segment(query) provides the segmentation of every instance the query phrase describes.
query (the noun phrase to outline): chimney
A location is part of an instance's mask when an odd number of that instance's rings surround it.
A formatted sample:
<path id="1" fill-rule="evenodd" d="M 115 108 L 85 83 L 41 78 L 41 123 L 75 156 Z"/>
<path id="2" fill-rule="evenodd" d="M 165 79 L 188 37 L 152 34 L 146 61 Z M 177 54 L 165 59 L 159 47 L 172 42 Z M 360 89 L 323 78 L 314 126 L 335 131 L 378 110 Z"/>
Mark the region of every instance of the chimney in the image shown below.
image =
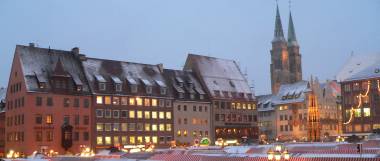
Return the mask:
<path id="1" fill-rule="evenodd" d="M 163 73 L 164 68 L 162 63 L 156 65 L 158 66 L 160 72 Z"/>
<path id="2" fill-rule="evenodd" d="M 79 48 L 77 47 L 73 47 L 75 48 L 72 48 L 71 52 L 72 50 L 72 53 L 80 55 L 79 54 Z"/>
<path id="3" fill-rule="evenodd" d="M 29 43 L 29 47 L 35 47 L 35 43 Z"/>

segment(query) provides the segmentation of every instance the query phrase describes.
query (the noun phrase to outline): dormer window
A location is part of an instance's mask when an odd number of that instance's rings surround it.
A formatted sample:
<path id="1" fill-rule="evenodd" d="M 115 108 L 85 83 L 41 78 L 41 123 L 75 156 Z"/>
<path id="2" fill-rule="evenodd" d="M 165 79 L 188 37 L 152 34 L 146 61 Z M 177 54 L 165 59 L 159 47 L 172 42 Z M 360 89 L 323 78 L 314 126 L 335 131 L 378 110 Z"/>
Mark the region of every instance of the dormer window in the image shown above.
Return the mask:
<path id="1" fill-rule="evenodd" d="M 190 95 L 190 99 L 193 99 L 191 100 L 195 99 L 195 96 L 192 92 Z"/>
<path id="2" fill-rule="evenodd" d="M 130 86 L 131 90 L 131 93 L 137 93 L 138 89 L 137 91 L 137 85 L 132 85 Z"/>
<path id="3" fill-rule="evenodd" d="M 118 83 L 116 84 L 115 85 L 115 91 L 120 92 L 122 91 L 122 84 Z"/>
<path id="4" fill-rule="evenodd" d="M 122 82 L 119 78 L 115 76 L 111 76 L 111 78 L 113 82 L 115 87 L 115 91 L 120 92 L 122 91 Z"/>
<path id="5" fill-rule="evenodd" d="M 152 86 L 146 86 L 146 93 L 148 94 L 152 94 Z"/>
<path id="6" fill-rule="evenodd" d="M 101 91 L 105 91 L 106 89 L 106 84 L 104 83 L 99 83 L 99 90 Z"/>
<path id="7" fill-rule="evenodd" d="M 76 90 L 79 91 L 77 92 L 82 91 L 82 87 L 83 86 L 79 85 L 76 87 Z"/>
<path id="8" fill-rule="evenodd" d="M 160 94 L 162 95 L 166 95 L 166 91 L 167 91 L 165 87 L 160 87 Z"/>
<path id="9" fill-rule="evenodd" d="M 41 89 L 42 89 L 46 88 L 46 84 L 47 80 L 42 74 L 39 74 L 35 73 L 35 75 L 37 79 L 38 83 L 38 87 Z"/>
<path id="10" fill-rule="evenodd" d="M 184 93 L 180 92 L 178 94 L 179 98 L 183 99 L 184 97 Z"/>
<path id="11" fill-rule="evenodd" d="M 46 88 L 46 83 L 41 82 L 40 84 L 39 82 L 39 88 L 42 89 Z"/>
<path id="12" fill-rule="evenodd" d="M 204 95 L 202 94 L 200 94 L 199 97 L 202 101 L 204 99 Z"/>
<path id="13" fill-rule="evenodd" d="M 183 84 L 184 82 L 182 78 L 178 77 L 176 77 L 176 80 L 179 86 L 182 87 L 185 85 Z"/>

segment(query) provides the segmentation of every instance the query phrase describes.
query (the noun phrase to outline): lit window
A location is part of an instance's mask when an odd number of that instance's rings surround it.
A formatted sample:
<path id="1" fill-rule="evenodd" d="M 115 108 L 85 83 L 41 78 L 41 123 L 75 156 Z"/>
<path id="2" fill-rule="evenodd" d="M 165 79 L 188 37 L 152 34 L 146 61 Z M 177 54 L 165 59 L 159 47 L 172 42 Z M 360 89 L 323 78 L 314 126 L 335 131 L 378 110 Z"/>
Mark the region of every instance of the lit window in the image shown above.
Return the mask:
<path id="1" fill-rule="evenodd" d="M 252 109 L 251 104 L 247 104 L 247 108 L 248 110 Z"/>
<path id="2" fill-rule="evenodd" d="M 152 106 L 155 107 L 157 106 L 157 99 L 152 99 L 151 103 L 152 101 Z"/>
<path id="3" fill-rule="evenodd" d="M 143 112 L 141 111 L 137 111 L 137 118 L 142 119 L 143 117 Z"/>
<path id="4" fill-rule="evenodd" d="M 142 106 L 143 102 L 142 104 L 142 98 L 137 97 L 136 100 L 138 106 Z"/>
<path id="5" fill-rule="evenodd" d="M 165 124 L 159 124 L 159 131 L 165 131 Z"/>
<path id="6" fill-rule="evenodd" d="M 354 116 L 357 117 L 361 117 L 361 109 L 360 108 L 358 109 L 354 109 Z"/>
<path id="7" fill-rule="evenodd" d="M 135 111 L 131 110 L 129 112 L 129 118 L 135 118 Z"/>
<path id="8" fill-rule="evenodd" d="M 157 131 L 158 127 L 157 129 L 157 124 L 152 124 L 152 131 Z"/>
<path id="9" fill-rule="evenodd" d="M 105 104 L 109 105 L 110 103 L 111 105 L 111 97 L 110 96 L 106 96 L 104 97 L 105 101 L 104 99 Z"/>
<path id="10" fill-rule="evenodd" d="M 113 97 L 113 105 L 119 105 L 120 103 L 120 97 Z"/>
<path id="11" fill-rule="evenodd" d="M 252 110 L 255 110 L 256 108 L 256 104 L 252 104 Z"/>
<path id="12" fill-rule="evenodd" d="M 150 119 L 150 111 L 145 111 L 144 114 L 144 118 L 146 119 Z"/>
<path id="13" fill-rule="evenodd" d="M 186 138 L 188 132 L 186 131 L 188 130 L 184 130 L 183 134 Z"/>
<path id="14" fill-rule="evenodd" d="M 52 124 L 53 122 L 53 120 L 52 115 L 47 115 L 46 118 L 46 124 Z"/>
<path id="15" fill-rule="evenodd" d="M 114 136 L 113 143 L 114 145 L 119 144 L 119 137 L 118 136 Z"/>
<path id="16" fill-rule="evenodd" d="M 166 124 L 166 131 L 170 131 L 169 132 L 173 129 L 172 128 L 171 124 Z"/>
<path id="17" fill-rule="evenodd" d="M 370 117 L 370 108 L 363 108 L 364 117 Z"/>
<path id="18" fill-rule="evenodd" d="M 102 136 L 98 136 L 97 139 L 97 143 L 98 145 L 102 145 L 103 143 L 103 137 Z"/>
<path id="19" fill-rule="evenodd" d="M 121 131 L 127 131 L 127 123 L 121 123 Z"/>
<path id="20" fill-rule="evenodd" d="M 113 131 L 119 131 L 120 129 L 119 130 L 120 126 L 119 128 L 119 123 L 114 123 L 113 126 Z"/>
<path id="21" fill-rule="evenodd" d="M 103 104 L 103 96 L 97 96 L 96 98 L 97 104 Z"/>
<path id="22" fill-rule="evenodd" d="M 103 131 L 103 123 L 97 123 L 97 127 L 96 125 L 97 131 Z"/>
<path id="23" fill-rule="evenodd" d="M 135 105 L 135 99 L 133 98 L 129 98 L 129 104 L 131 105 Z"/>
<path id="24" fill-rule="evenodd" d="M 246 104 L 242 104 L 242 109 L 246 109 Z"/>
<path id="25" fill-rule="evenodd" d="M 105 144 L 107 145 L 111 145 L 111 137 L 110 136 L 106 136 L 105 139 Z"/>
<path id="26" fill-rule="evenodd" d="M 136 142 L 135 141 L 135 137 L 134 136 L 130 136 L 129 139 L 130 144 L 135 144 Z"/>
<path id="27" fill-rule="evenodd" d="M 145 143 L 147 143 L 151 142 L 150 136 L 145 136 L 144 139 L 145 139 Z"/>
<path id="28" fill-rule="evenodd" d="M 235 107 L 235 103 L 231 103 L 232 110 L 233 109 L 237 108 Z"/>
<path id="29" fill-rule="evenodd" d="M 159 112 L 159 119 L 164 119 L 165 117 L 165 113 L 163 112 Z"/>
<path id="30" fill-rule="evenodd" d="M 181 131 L 179 129 L 177 132 L 177 136 L 181 136 Z"/>
<path id="31" fill-rule="evenodd" d="M 144 100 L 144 106 L 150 106 L 150 99 L 146 98 Z"/>
<path id="32" fill-rule="evenodd" d="M 126 97 L 122 97 L 121 100 L 121 105 L 127 105 L 128 101 L 128 98 Z"/>
<path id="33" fill-rule="evenodd" d="M 240 103 L 236 103 L 236 109 L 241 109 L 241 104 Z"/>
<path id="34" fill-rule="evenodd" d="M 125 145 L 126 143 L 127 145 L 127 137 L 126 136 L 122 136 L 121 139 L 121 144 Z"/>
<path id="35" fill-rule="evenodd" d="M 145 123 L 145 129 L 144 127 L 145 131 L 150 131 L 150 126 L 152 126 L 148 123 Z"/>
<path id="36" fill-rule="evenodd" d="M 157 111 L 152 111 L 152 119 L 157 119 Z"/>
<path id="37" fill-rule="evenodd" d="M 157 136 L 152 136 L 152 141 L 155 145 L 156 144 L 158 143 L 158 139 Z"/>
<path id="38" fill-rule="evenodd" d="M 171 119 L 171 112 L 166 112 L 166 119 Z"/>
<path id="39" fill-rule="evenodd" d="M 138 136 L 137 139 L 137 144 L 142 144 L 143 142 L 143 137 L 142 136 Z"/>

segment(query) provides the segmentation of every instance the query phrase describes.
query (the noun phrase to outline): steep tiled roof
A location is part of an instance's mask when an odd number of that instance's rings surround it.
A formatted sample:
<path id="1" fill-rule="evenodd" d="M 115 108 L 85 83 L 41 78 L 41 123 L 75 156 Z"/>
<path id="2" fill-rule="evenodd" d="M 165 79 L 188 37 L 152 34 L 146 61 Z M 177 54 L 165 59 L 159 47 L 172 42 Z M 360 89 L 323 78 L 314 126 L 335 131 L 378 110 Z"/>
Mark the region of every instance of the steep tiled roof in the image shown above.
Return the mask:
<path id="1" fill-rule="evenodd" d="M 375 53 L 377 54 L 363 55 L 352 55 L 342 68 L 337 75 L 337 80 L 341 82 L 346 81 L 358 80 L 363 79 L 373 78 L 380 77 L 380 53 Z"/>
<path id="2" fill-rule="evenodd" d="M 184 70 L 192 70 L 199 73 L 203 82 L 208 90 L 211 96 L 218 97 L 218 94 L 215 93 L 215 91 L 219 91 L 221 94 L 225 91 L 229 93 L 243 93 L 246 95 L 243 97 L 247 98 L 247 94 L 252 94 L 250 87 L 246 79 L 235 61 L 231 60 L 223 59 L 212 57 L 190 54 L 189 53 Z"/>
<path id="3" fill-rule="evenodd" d="M 51 49 L 41 48 L 30 46 L 16 45 L 16 52 L 20 57 L 21 66 L 23 71 L 26 83 L 26 87 L 28 91 L 48 91 L 52 89 L 52 87 L 48 81 L 52 75 L 54 75 L 55 70 L 57 67 L 57 61 L 58 63 L 58 69 L 65 71 L 74 83 L 71 84 L 76 84 L 81 83 L 84 92 L 89 92 L 89 88 L 86 83 L 86 79 L 83 72 L 79 59 L 77 57 L 78 55 L 70 51 L 57 50 Z M 46 87 L 43 89 L 38 88 L 38 82 L 46 82 Z"/>

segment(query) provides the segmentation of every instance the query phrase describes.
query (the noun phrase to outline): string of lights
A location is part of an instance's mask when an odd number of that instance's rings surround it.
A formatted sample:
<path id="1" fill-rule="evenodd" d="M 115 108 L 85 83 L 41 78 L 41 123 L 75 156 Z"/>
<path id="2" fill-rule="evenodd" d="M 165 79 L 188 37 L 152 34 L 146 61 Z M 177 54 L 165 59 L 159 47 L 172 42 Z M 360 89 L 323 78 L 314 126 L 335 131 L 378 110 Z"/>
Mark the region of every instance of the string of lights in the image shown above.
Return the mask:
<path id="1" fill-rule="evenodd" d="M 362 97 L 368 97 L 368 96 L 370 89 L 370 83 L 372 82 L 368 81 L 367 84 L 367 89 L 365 93 L 365 94 L 360 93 L 358 96 L 355 96 L 359 99 L 358 104 L 356 107 L 356 109 L 359 109 L 361 107 L 362 103 Z M 351 123 L 354 117 L 354 113 L 355 109 L 353 106 L 350 111 L 350 117 L 348 121 L 342 124 L 346 125 Z M 379 80 L 377 80 L 378 91 L 380 91 L 379 84 Z"/>

